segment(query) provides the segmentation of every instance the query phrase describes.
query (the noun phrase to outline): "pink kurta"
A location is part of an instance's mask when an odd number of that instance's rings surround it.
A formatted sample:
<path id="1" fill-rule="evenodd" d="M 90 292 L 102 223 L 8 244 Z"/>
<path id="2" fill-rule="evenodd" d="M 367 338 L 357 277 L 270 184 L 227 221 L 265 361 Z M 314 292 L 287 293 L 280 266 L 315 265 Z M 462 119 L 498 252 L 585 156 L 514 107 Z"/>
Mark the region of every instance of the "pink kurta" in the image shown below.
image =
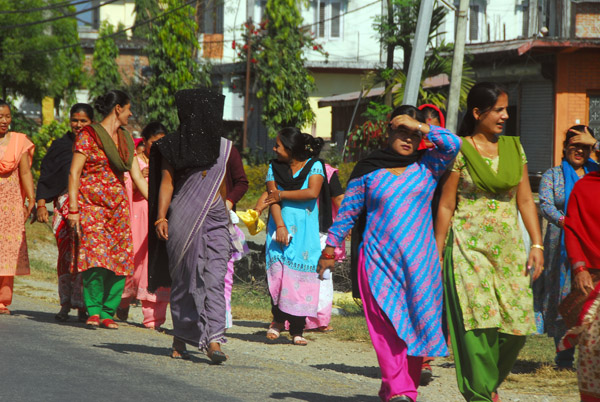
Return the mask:
<path id="1" fill-rule="evenodd" d="M 127 173 L 125 177 L 126 190 L 129 199 L 134 256 L 134 271 L 133 275 L 128 277 L 123 294 L 123 298 L 136 298 L 143 301 L 158 302 L 168 302 L 170 295 L 169 289 L 162 287 L 158 289 L 155 294 L 148 292 L 148 203 L 137 189 L 134 190 L 130 175 Z M 137 157 L 138 163 L 141 170 L 149 166 L 142 158 Z"/>
<path id="2" fill-rule="evenodd" d="M 14 132 L 6 134 L 10 137 L 7 143 L 0 147 L 0 222 L 2 226 L 0 233 L 0 276 L 28 275 L 30 271 L 24 224 L 25 218 L 23 213 L 24 197 L 21 188 L 18 168 L 21 157 L 29 157 L 30 166 L 35 147 L 25 134 Z"/>

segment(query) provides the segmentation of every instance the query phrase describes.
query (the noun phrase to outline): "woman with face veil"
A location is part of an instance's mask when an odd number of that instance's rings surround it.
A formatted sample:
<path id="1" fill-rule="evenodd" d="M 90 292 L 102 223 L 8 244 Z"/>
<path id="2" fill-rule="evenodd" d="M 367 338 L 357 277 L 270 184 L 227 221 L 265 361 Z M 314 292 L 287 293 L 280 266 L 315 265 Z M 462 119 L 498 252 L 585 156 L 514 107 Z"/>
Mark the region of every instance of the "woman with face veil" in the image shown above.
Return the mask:
<path id="1" fill-rule="evenodd" d="M 225 342 L 225 315 L 224 279 L 231 252 L 231 243 L 229 231 L 229 215 L 224 201 L 226 164 L 233 144 L 222 137 L 222 114 L 224 97 L 205 89 L 191 89 L 177 92 L 175 96 L 180 123 L 178 131 L 155 142 L 151 151 L 150 171 L 149 234 L 149 287 L 151 291 L 161 286 L 171 287 L 171 311 L 174 329 L 172 358 L 188 358 L 184 344 L 190 344 L 205 352 L 212 362 L 220 363 L 228 359 L 219 346 Z"/>

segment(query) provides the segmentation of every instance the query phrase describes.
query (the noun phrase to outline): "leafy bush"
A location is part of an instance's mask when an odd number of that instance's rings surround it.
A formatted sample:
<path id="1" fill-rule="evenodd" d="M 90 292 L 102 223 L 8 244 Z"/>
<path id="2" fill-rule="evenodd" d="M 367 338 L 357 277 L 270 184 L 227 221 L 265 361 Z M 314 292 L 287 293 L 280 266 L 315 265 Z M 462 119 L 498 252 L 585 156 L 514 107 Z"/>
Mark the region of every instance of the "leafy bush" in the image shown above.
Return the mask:
<path id="1" fill-rule="evenodd" d="M 386 131 L 387 120 L 378 120 L 376 121 L 367 121 L 360 126 L 354 128 L 349 135 L 346 151 L 346 154 L 353 160 L 357 160 L 365 156 L 369 153 L 374 150 L 383 148 L 387 140 Z"/>
<path id="2" fill-rule="evenodd" d="M 33 159 L 32 172 L 35 182 L 39 179 L 41 163 L 48 149 L 54 140 L 61 137 L 67 133 L 70 129 L 68 119 L 62 122 L 52 121 L 50 124 L 40 127 L 37 134 L 33 136 L 32 140 L 36 147 Z"/>

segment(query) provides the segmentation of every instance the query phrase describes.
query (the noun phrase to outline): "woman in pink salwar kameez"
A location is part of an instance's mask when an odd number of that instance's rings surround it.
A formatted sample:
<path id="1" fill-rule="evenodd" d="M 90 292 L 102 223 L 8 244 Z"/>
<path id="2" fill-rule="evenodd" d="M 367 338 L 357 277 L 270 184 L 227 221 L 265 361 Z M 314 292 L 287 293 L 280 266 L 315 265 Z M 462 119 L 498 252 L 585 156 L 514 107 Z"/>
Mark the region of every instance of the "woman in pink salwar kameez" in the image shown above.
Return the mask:
<path id="1" fill-rule="evenodd" d="M 148 328 L 159 329 L 166 319 L 166 312 L 170 296 L 170 288 L 159 287 L 154 294 L 148 291 L 148 203 L 137 189 L 133 189 L 132 179 L 126 174 L 126 187 L 129 198 L 132 234 L 134 251 L 134 274 L 127 278 L 120 306 L 117 310 L 117 317 L 122 320 L 127 320 L 130 303 L 137 298 L 142 303 L 143 325 Z M 145 145 L 143 153 L 136 155 L 144 177 L 148 180 L 149 155 L 153 143 L 166 135 L 166 128 L 159 122 L 150 122 L 141 133 Z"/>

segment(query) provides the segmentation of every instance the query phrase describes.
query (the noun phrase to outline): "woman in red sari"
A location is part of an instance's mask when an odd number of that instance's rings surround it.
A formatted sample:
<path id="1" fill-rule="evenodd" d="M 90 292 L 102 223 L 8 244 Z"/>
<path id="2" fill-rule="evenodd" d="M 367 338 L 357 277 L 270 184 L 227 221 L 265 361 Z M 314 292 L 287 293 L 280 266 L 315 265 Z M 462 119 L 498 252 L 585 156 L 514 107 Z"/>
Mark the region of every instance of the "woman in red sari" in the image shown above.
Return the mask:
<path id="1" fill-rule="evenodd" d="M 2 227 L 0 234 L 0 314 L 10 314 L 8 307 L 12 302 L 14 275 L 28 275 L 30 271 L 24 225 L 34 206 L 34 192 L 33 181 L 30 169 L 34 150 L 34 146 L 24 133 L 9 132 L 12 116 L 10 108 L 5 101 L 0 99 L 0 223 Z"/>
<path id="2" fill-rule="evenodd" d="M 70 109 L 70 126 L 72 130 L 53 142 L 42 160 L 36 195 L 37 206 L 36 215 L 37 222 L 46 223 L 50 220 L 46 204 L 53 201 L 54 207 L 52 229 L 56 237 L 58 250 L 57 272 L 58 276 L 58 291 L 61 309 L 55 316 L 55 320 L 63 322 L 67 320 L 71 309 L 77 309 L 79 322 L 87 321 L 87 314 L 82 295 L 82 281 L 80 273 L 71 271 L 74 241 L 73 234 L 68 228 L 67 220 L 69 200 L 67 191 L 69 171 L 73 154 L 73 147 L 75 136 L 81 132 L 83 128 L 93 122 L 94 114 L 93 109 L 89 104 L 77 103 Z"/>
<path id="3" fill-rule="evenodd" d="M 131 114 L 129 97 L 123 91 L 113 90 L 96 99 L 94 106 L 104 117 L 100 124 L 93 124 L 85 127 L 76 137 L 68 184 L 69 194 L 68 225 L 76 232 L 76 255 L 73 261 L 78 272 L 82 272 L 84 300 L 90 316 L 86 323 L 91 328 L 101 326 L 115 330 L 118 326 L 112 319 L 121 300 L 126 277 L 132 274 L 134 265 L 129 206 L 125 188 L 124 173 L 129 171 L 133 180 L 143 197 L 147 198 L 147 183 L 143 177 L 134 154 L 134 145 L 131 136 L 124 128 Z"/>

